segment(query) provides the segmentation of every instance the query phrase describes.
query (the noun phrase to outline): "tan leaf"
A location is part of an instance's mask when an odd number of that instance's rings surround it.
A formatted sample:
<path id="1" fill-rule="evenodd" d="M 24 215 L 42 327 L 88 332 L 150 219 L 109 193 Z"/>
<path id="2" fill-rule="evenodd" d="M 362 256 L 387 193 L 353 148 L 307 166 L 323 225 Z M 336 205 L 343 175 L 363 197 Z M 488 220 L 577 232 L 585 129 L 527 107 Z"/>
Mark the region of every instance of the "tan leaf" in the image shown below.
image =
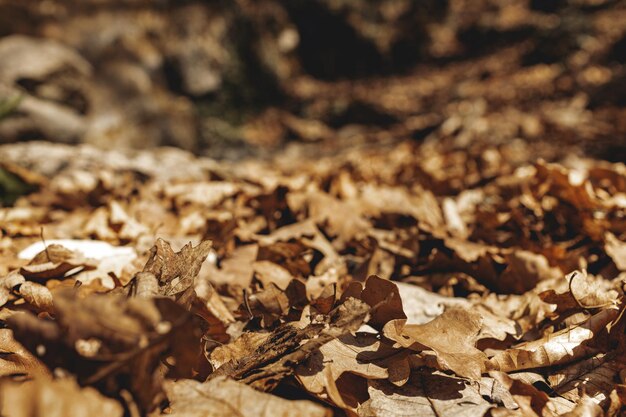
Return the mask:
<path id="1" fill-rule="evenodd" d="M 235 318 L 226 306 L 215 289 L 208 280 L 198 279 L 195 284 L 194 289 L 197 298 L 194 300 L 195 312 L 210 322 L 212 317 L 216 319 L 225 327 L 234 322 Z"/>
<path id="2" fill-rule="evenodd" d="M 122 417 L 124 413 L 123 406 L 112 399 L 103 396 L 92 387 L 80 388 L 74 380 L 70 379 L 49 380 L 44 378 L 22 383 L 6 382 L 0 383 L 0 415 L 8 417 L 37 417 L 60 416 L 98 415 L 114 417 Z"/>
<path id="3" fill-rule="evenodd" d="M 16 271 L 12 271 L 7 275 L 1 278 L 0 279 L 0 307 L 6 304 L 12 297 L 12 291 L 19 286 L 25 282 L 25 278 L 20 274 Z"/>
<path id="4" fill-rule="evenodd" d="M 50 371 L 34 356 L 15 340 L 10 329 L 0 329 L 0 378 L 18 375 L 27 375 L 31 377 L 38 376 L 48 376 Z"/>
<path id="5" fill-rule="evenodd" d="M 458 308 L 451 308 L 430 322 L 419 325 L 405 324 L 405 320 L 393 320 L 386 324 L 383 330 L 384 335 L 403 346 L 418 350 L 432 349 L 437 357 L 437 362 L 442 368 L 451 370 L 460 376 L 478 380 L 485 369 L 487 359 L 486 355 L 475 346 L 482 323 L 482 317 L 475 311 Z"/>
<path id="6" fill-rule="evenodd" d="M 246 385 L 223 377 L 219 377 L 203 383 L 193 380 L 166 381 L 165 390 L 170 403 L 168 412 L 161 416 L 184 417 L 220 417 L 230 415 L 235 415 L 243 417 L 288 417 L 292 416 L 323 417 L 330 417 L 332 412 L 317 404 L 306 400 L 291 401 L 255 390 Z"/>
<path id="7" fill-rule="evenodd" d="M 548 303 L 557 305 L 557 312 L 561 313 L 573 309 L 580 309 L 580 305 L 586 308 L 591 308 L 606 307 L 617 304 L 618 296 L 618 292 L 611 288 L 612 283 L 600 277 L 596 277 L 590 276 L 585 272 L 574 271 L 565 278 L 569 284 L 568 292 L 558 293 L 552 289 L 540 293 L 539 296 L 542 300 Z"/>
<path id="8" fill-rule="evenodd" d="M 583 396 L 577 404 L 574 409 L 568 412 L 560 415 L 562 417 L 601 417 L 605 415 L 603 410 L 591 397 Z"/>
<path id="9" fill-rule="evenodd" d="M 212 208 L 218 204 L 224 199 L 233 195 L 239 191 L 239 187 L 235 183 L 216 181 L 209 182 L 200 182 L 177 184 L 168 186 L 164 188 L 164 193 L 166 197 L 173 200 L 176 206 L 181 207 L 188 204 L 192 204 L 196 206 L 200 206 L 208 209 Z"/>
<path id="10" fill-rule="evenodd" d="M 503 386 L 508 389 L 518 405 L 522 415 L 531 417 L 532 416 L 546 417 L 558 415 L 550 404 L 550 400 L 547 394 L 530 384 L 514 379 L 502 372 L 491 371 L 490 375 Z"/>
<path id="11" fill-rule="evenodd" d="M 257 244 L 240 246 L 236 249 L 226 258 L 221 261 L 220 268 L 210 265 L 207 267 L 209 280 L 217 285 L 228 285 L 243 288 L 249 288 L 254 272 L 253 264 L 257 258 L 258 248 Z"/>
<path id="12" fill-rule="evenodd" d="M 358 415 L 362 417 L 404 417 L 408 416 L 443 417 L 483 417 L 492 406 L 481 395 L 475 386 L 462 379 L 448 376 L 439 372 L 431 373 L 420 372 L 413 375 L 409 383 L 399 388 L 383 380 L 368 380 L 368 390 L 370 399 L 359 407 Z"/>
<path id="13" fill-rule="evenodd" d="M 403 310 L 407 317 L 407 324 L 423 324 L 432 320 L 443 313 L 446 308 L 453 307 L 470 308 L 471 304 L 467 299 L 458 297 L 445 297 L 435 293 L 426 290 L 418 286 L 400 282 L 395 282 L 402 300 Z"/>
<path id="14" fill-rule="evenodd" d="M 505 259 L 507 266 L 498 279 L 497 285 L 503 292 L 520 294 L 532 289 L 536 286 L 538 282 L 555 278 L 562 276 L 561 271 L 557 268 L 551 267 L 546 256 L 523 250 L 516 250 L 511 253 L 506 255 Z"/>
<path id="15" fill-rule="evenodd" d="M 345 372 L 350 372 L 367 379 L 385 379 L 389 376 L 387 369 L 376 362 L 394 353 L 394 349 L 381 343 L 374 335 L 365 335 L 353 336 L 349 334 L 333 340 L 320 347 L 318 351 L 312 354 L 307 361 L 296 369 L 296 375 L 298 379 L 308 391 L 320 395 L 328 384 L 328 378 L 332 379 L 333 383 Z M 324 368 L 328 368 L 328 372 L 324 372 Z"/>
<path id="16" fill-rule="evenodd" d="M 285 290 L 294 277 L 287 269 L 273 262 L 264 260 L 266 261 L 255 261 L 253 264 L 254 273 L 256 277 L 265 287 L 272 283 L 279 287 L 281 290 Z"/>
<path id="17" fill-rule="evenodd" d="M 158 280 L 154 274 L 150 272 L 139 272 L 134 278 L 135 291 L 134 295 L 140 298 L 145 298 L 149 299 L 154 297 L 159 294 L 159 289 Z"/>
<path id="18" fill-rule="evenodd" d="M 606 361 L 599 358 L 591 358 L 591 359 L 575 363 L 564 369 L 556 372 L 547 378 L 552 387 L 558 394 L 571 401 L 576 402 L 582 401 L 584 398 L 591 399 L 595 403 L 603 406 L 609 399 L 610 393 L 614 386 L 616 377 L 625 366 L 614 360 Z"/>
<path id="19" fill-rule="evenodd" d="M 53 297 L 49 289 L 42 285 L 35 282 L 27 281 L 22 284 L 19 287 L 16 291 L 24 300 L 36 309 L 40 311 L 51 312 L 55 312 Z"/>
<path id="20" fill-rule="evenodd" d="M 520 409 L 518 405 L 507 388 L 497 380 L 492 377 L 483 376 L 480 381 L 480 386 L 479 390 L 481 395 L 492 403 L 503 406 L 507 409 L 512 410 Z"/>

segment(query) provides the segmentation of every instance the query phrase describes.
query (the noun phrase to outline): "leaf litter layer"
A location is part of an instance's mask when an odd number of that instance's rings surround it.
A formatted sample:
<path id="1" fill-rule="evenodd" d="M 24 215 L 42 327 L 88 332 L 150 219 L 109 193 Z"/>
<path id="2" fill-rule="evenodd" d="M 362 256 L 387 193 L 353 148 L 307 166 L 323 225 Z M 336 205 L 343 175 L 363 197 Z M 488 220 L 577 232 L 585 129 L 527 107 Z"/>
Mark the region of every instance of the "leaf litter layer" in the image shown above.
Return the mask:
<path id="1" fill-rule="evenodd" d="M 401 143 L 385 151 L 363 149 L 316 160 L 278 156 L 271 162 L 220 163 L 171 149 L 126 154 L 36 143 L 0 147 L 3 165 L 37 191 L 0 210 L 0 414 L 10 416 L 79 415 L 101 413 L 112 416 L 331 415 L 370 416 L 432 415 L 437 416 L 620 416 L 625 397 L 624 279 L 626 275 L 626 166 L 572 156 L 558 163 L 534 159 L 531 147 L 522 141 L 496 146 L 478 142 L 462 151 L 441 142 L 427 141 L 422 144 Z M 477 163 L 455 165 L 460 155 Z M 28 159 L 15 158 L 28 149 Z"/>

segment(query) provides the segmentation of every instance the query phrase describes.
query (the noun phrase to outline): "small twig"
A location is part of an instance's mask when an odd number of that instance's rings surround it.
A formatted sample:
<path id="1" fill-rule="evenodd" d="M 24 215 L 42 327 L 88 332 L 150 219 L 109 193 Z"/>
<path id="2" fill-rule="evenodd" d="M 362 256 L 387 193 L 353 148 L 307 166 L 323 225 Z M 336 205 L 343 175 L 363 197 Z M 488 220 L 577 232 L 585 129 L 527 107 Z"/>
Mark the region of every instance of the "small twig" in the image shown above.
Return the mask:
<path id="1" fill-rule="evenodd" d="M 247 289 L 244 288 L 243 291 L 243 297 L 244 305 L 249 315 L 250 319 L 254 318 L 254 316 L 251 310 L 249 303 Z"/>
<path id="2" fill-rule="evenodd" d="M 45 240 L 44 235 L 44 229 L 42 225 L 40 228 L 40 237 L 44 245 L 44 249 L 49 262 L 51 262 L 51 259 L 48 250 L 48 246 Z"/>

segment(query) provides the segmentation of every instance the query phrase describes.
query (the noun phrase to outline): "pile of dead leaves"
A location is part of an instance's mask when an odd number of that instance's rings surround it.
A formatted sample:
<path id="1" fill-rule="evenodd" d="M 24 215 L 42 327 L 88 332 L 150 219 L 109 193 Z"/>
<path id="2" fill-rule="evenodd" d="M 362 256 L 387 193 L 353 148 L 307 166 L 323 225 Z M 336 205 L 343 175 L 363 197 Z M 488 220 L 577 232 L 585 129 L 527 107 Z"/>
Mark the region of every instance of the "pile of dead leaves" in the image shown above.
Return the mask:
<path id="1" fill-rule="evenodd" d="M 290 158 L 230 165 L 172 150 L 125 154 L 34 143 L 0 147 L 1 168 L 37 191 L 0 210 L 0 410 L 2 416 L 89 415 L 126 416 L 258 416 L 409 416 L 618 416 L 626 399 L 626 341 L 623 315 L 626 266 L 626 166 L 572 157 L 558 163 L 534 160 L 532 150 L 521 141 L 498 146 L 478 145 L 460 150 L 429 141 L 423 145 L 401 144 L 384 153 L 362 150 L 315 161 Z"/>

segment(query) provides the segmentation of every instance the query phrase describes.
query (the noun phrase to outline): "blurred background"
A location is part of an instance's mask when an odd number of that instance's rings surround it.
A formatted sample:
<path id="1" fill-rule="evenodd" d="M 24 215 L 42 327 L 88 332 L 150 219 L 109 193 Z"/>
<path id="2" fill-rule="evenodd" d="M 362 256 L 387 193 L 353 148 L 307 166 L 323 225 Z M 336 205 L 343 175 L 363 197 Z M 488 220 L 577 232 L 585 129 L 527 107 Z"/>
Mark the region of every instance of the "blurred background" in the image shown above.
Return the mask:
<path id="1" fill-rule="evenodd" d="M 572 147 L 585 154 L 614 161 L 626 161 L 626 2 L 611 0 L 309 0 L 161 1 L 131 0 L 0 0 L 0 143 L 35 140 L 92 144 L 105 149 L 138 149 L 167 145 L 218 158 L 262 157 L 294 147 L 308 152 L 326 153 L 357 146 L 376 146 L 401 141 L 437 140 L 462 149 L 484 141 L 496 145 L 518 140 L 534 143 L 548 154 Z"/>

